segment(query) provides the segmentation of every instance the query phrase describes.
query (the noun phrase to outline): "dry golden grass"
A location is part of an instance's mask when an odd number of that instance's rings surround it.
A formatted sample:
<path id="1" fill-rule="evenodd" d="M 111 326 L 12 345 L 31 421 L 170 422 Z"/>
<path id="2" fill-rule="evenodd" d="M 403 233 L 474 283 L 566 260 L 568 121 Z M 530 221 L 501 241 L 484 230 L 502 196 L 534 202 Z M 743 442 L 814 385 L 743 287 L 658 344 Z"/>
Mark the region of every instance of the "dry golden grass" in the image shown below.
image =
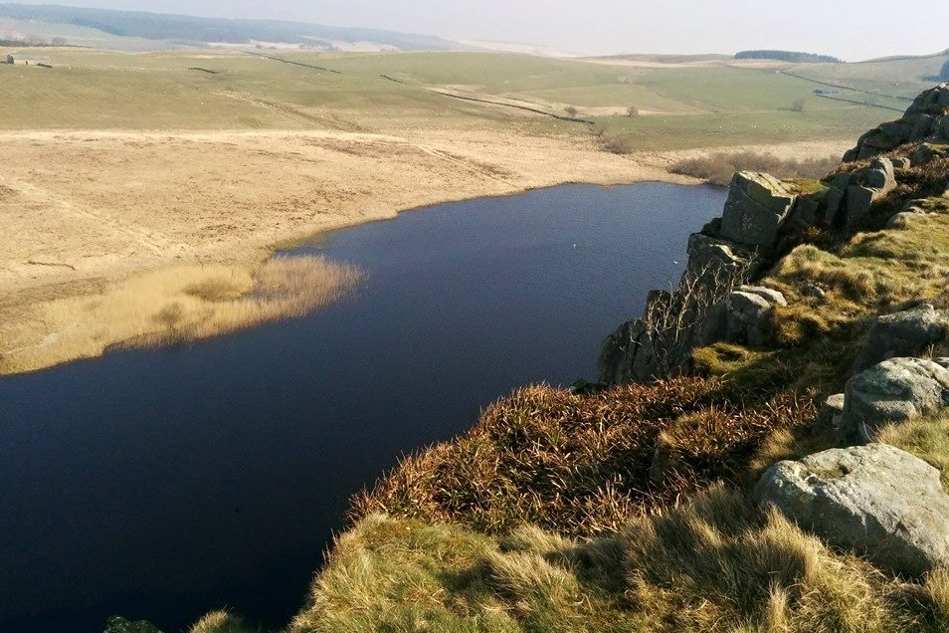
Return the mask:
<path id="1" fill-rule="evenodd" d="M 336 299 L 360 281 L 361 273 L 353 267 L 334 263 L 321 258 L 274 258 L 256 267 L 216 265 L 204 266 L 177 266 L 135 276 L 109 286 L 97 295 L 70 297 L 33 305 L 28 313 L 4 320 L 0 326 L 0 375 L 39 369 L 77 358 L 97 357 L 112 347 L 154 345 L 208 338 L 279 319 L 301 316 Z"/>
<path id="2" fill-rule="evenodd" d="M 885 427 L 880 434 L 880 441 L 903 449 L 923 459 L 941 471 L 941 477 L 944 488 L 949 492 L 949 413 L 929 418 L 920 418 Z"/>
<path id="3" fill-rule="evenodd" d="M 243 623 L 242 619 L 223 610 L 218 610 L 209 613 L 204 616 L 189 629 L 189 633 L 251 633 L 252 630 Z"/>
<path id="4" fill-rule="evenodd" d="M 517 526 L 503 537 L 493 538 L 456 526 L 370 514 L 339 540 L 322 574 L 314 581 L 309 599 L 289 628 L 290 633 L 457 633 L 944 633 L 949 625 L 949 572 L 940 569 L 915 585 L 888 577 L 858 558 L 833 551 L 774 512 L 762 513 L 747 504 L 738 492 L 717 486 L 659 514 L 631 519 L 620 533 L 591 540 L 570 539 L 529 525 Z"/>

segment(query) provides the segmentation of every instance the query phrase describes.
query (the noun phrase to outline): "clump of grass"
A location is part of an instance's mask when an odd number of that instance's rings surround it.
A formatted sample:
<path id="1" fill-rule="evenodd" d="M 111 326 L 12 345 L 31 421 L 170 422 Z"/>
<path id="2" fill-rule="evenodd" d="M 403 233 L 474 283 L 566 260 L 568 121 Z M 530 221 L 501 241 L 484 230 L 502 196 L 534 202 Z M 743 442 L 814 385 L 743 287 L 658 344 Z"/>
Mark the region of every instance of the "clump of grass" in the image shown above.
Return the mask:
<path id="1" fill-rule="evenodd" d="M 889 426 L 881 430 L 880 441 L 898 447 L 923 459 L 941 471 L 941 477 L 944 488 L 949 492 L 949 415 L 944 415 L 931 418 L 920 418 Z"/>
<path id="2" fill-rule="evenodd" d="M 767 632 L 854 631 L 873 632 L 938 629 L 917 628 L 924 620 L 924 610 L 900 607 L 890 598 L 897 585 L 867 564 L 849 555 L 838 555 L 773 511 L 762 515 L 748 506 L 739 494 L 718 488 L 663 516 L 636 519 L 624 534 L 632 604 L 648 613 L 655 631 L 707 631 L 740 630 Z"/>
<path id="3" fill-rule="evenodd" d="M 809 426 L 817 416 L 815 397 L 786 391 L 761 404 L 732 404 L 726 401 L 679 418 L 661 431 L 656 442 L 656 454 L 680 477 L 685 476 L 689 481 L 704 482 L 722 478 L 739 481 L 761 443 L 774 433 Z M 657 477 L 655 464 L 652 477 Z"/>
<path id="4" fill-rule="evenodd" d="M 245 625 L 242 619 L 224 610 L 219 610 L 208 613 L 199 620 L 189 629 L 189 633 L 253 633 L 252 629 Z"/>
<path id="5" fill-rule="evenodd" d="M 729 376 L 751 365 L 755 364 L 772 356 L 773 352 L 753 350 L 741 345 L 723 342 L 719 342 L 709 346 L 695 349 L 692 354 L 693 363 L 697 371 L 702 374 L 717 377 Z"/>
<path id="6" fill-rule="evenodd" d="M 570 539 L 530 525 L 516 527 L 503 537 L 491 537 L 460 527 L 371 514 L 340 538 L 322 574 L 314 581 L 308 603 L 290 625 L 290 633 L 360 633 L 368 631 L 447 633 L 463 632 L 510 633 L 710 633 L 745 631 L 759 633 L 938 633 L 949 623 L 949 574 L 938 570 L 918 584 L 897 582 L 856 557 L 835 552 L 773 511 L 762 513 L 745 502 L 741 494 L 718 485 L 663 513 L 631 519 L 619 533 L 593 539 Z"/>
<path id="7" fill-rule="evenodd" d="M 739 171 L 755 171 L 766 172 L 782 179 L 798 179 L 801 194 L 818 191 L 822 189 L 817 180 L 836 169 L 840 161 L 839 157 L 833 156 L 800 160 L 794 159 L 783 159 L 772 154 L 749 151 L 741 152 L 720 152 L 682 160 L 674 164 L 670 169 L 673 173 L 690 176 L 704 180 L 710 183 L 723 186 L 729 184 L 734 174 Z"/>
<path id="8" fill-rule="evenodd" d="M 596 136 L 597 145 L 603 151 L 615 154 L 622 155 L 630 154 L 636 151 L 637 147 L 634 138 L 629 135 L 602 132 Z"/>
<path id="9" fill-rule="evenodd" d="M 110 348 L 159 345 L 212 337 L 275 320 L 301 316 L 335 300 L 359 283 L 363 274 L 353 267 L 334 263 L 320 257 L 275 258 L 256 267 L 216 265 L 210 266 L 180 266 L 144 273 L 106 287 L 97 295 L 65 298 L 31 307 L 32 313 L 0 321 L 0 374 L 34 370 L 75 359 L 99 356 Z"/>

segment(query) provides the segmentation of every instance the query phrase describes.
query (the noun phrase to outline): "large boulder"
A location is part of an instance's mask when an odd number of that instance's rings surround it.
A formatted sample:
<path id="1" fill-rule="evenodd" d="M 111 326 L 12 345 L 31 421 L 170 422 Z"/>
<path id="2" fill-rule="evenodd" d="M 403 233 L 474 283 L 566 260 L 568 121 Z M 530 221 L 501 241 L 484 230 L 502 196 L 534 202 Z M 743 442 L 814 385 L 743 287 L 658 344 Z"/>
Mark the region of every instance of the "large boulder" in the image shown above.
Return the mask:
<path id="1" fill-rule="evenodd" d="M 849 380 L 846 386 L 846 401 L 841 423 L 842 429 L 852 440 L 867 442 L 874 441 L 879 430 L 887 424 L 900 422 L 935 413 L 949 405 L 949 370 L 932 360 L 900 357 L 886 360 L 857 374 Z"/>
<path id="2" fill-rule="evenodd" d="M 887 192 L 896 187 L 895 168 L 892 161 L 889 158 L 881 157 L 873 160 L 869 168 L 863 172 L 863 178 L 866 185 L 874 189 L 883 190 Z"/>
<path id="3" fill-rule="evenodd" d="M 737 172 L 732 180 L 721 223 L 721 237 L 754 248 L 768 250 L 775 244 L 779 230 L 793 207 L 795 198 L 779 180 L 767 174 L 755 172 Z"/>
<path id="4" fill-rule="evenodd" d="M 861 371 L 892 357 L 906 357 L 920 355 L 930 347 L 945 340 L 949 331 L 949 319 L 930 304 L 924 304 L 911 309 L 875 318 L 871 325 L 865 342 L 855 365 L 855 371 Z"/>
<path id="5" fill-rule="evenodd" d="M 745 285 L 726 296 L 724 314 L 724 339 L 730 342 L 758 347 L 766 345 L 770 341 L 772 334 L 772 314 L 774 306 L 788 306 L 787 302 L 783 294 L 775 290 L 763 287 Z M 715 341 L 706 339 L 702 344 L 708 344 Z"/>
<path id="6" fill-rule="evenodd" d="M 897 448 L 883 444 L 870 444 L 865 446 L 829 450 L 806 457 L 799 461 L 780 462 L 767 471 L 755 489 L 755 498 L 761 505 L 772 505 L 803 528 L 813 532 L 834 545 L 854 549 L 879 565 L 896 573 L 915 577 L 935 568 L 949 566 L 949 497 L 942 488 L 939 471 L 925 462 Z"/>
<path id="7" fill-rule="evenodd" d="M 873 204 L 884 197 L 897 187 L 894 165 L 890 159 L 881 157 L 873 160 L 869 167 L 849 174 L 848 184 L 846 188 L 846 215 L 843 224 L 852 229 L 857 227 L 869 211 Z"/>

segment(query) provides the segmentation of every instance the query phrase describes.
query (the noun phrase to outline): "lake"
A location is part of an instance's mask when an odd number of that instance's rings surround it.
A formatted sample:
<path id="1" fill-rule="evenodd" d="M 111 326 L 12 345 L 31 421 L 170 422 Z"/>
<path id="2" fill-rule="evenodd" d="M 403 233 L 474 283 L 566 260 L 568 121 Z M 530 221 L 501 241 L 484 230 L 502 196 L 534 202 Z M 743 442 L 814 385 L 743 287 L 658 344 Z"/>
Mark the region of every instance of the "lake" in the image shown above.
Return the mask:
<path id="1" fill-rule="evenodd" d="M 566 185 L 513 196 L 444 204 L 402 214 L 397 219 L 336 231 L 278 256 L 319 254 L 363 268 L 368 278 L 348 297 L 312 315 L 206 341 L 158 349 L 125 351 L 32 374 L 0 379 L 0 630 L 15 633 L 99 633 L 108 614 L 145 618 L 174 633 L 211 609 L 229 606 L 251 621 L 280 626 L 298 609 L 335 531 L 341 530 L 348 497 L 397 463 L 399 456 L 463 432 L 475 422 L 480 409 L 516 387 L 533 382 L 568 384 L 579 378 L 595 379 L 599 344 L 620 322 L 640 313 L 648 289 L 669 286 L 683 271 L 687 236 L 722 211 L 724 189 L 641 183 L 614 187 Z"/>

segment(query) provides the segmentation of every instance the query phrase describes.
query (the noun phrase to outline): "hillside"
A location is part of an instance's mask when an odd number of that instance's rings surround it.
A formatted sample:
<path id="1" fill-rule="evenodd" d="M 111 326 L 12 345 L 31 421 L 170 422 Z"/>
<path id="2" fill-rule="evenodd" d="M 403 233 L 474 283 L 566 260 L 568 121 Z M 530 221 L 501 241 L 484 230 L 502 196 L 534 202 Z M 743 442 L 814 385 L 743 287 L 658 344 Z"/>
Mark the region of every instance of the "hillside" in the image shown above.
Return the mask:
<path id="1" fill-rule="evenodd" d="M 674 292 L 654 292 L 642 317 L 624 324 L 604 342 L 601 383 L 582 383 L 569 390 L 528 386 L 490 406 L 470 433 L 417 454 L 352 501 L 351 529 L 339 539 L 313 584 L 307 603 L 287 628 L 291 633 L 378 631 L 467 631 L 852 633 L 944 632 L 949 619 L 949 342 L 949 84 L 919 95 L 902 118 L 865 133 L 838 168 L 821 180 L 780 181 L 765 174 L 741 172 L 733 180 L 723 215 L 691 236 L 688 269 Z M 247 631 L 235 615 L 215 611 L 195 626 L 195 633 Z"/>
<path id="2" fill-rule="evenodd" d="M 117 37 L 184 43 L 218 43 L 247 44 L 255 41 L 283 44 L 294 44 L 317 48 L 331 48 L 334 42 L 359 42 L 372 43 L 401 50 L 462 50 L 461 45 L 436 37 L 372 29 L 340 27 L 295 22 L 267 20 L 206 18 L 182 15 L 45 5 L 31 5 L 2 3 L 0 7 L 0 17 L 56 25 L 68 25 L 96 31 Z M 36 36 L 43 36 L 43 28 L 34 24 L 23 28 L 33 29 Z"/>

